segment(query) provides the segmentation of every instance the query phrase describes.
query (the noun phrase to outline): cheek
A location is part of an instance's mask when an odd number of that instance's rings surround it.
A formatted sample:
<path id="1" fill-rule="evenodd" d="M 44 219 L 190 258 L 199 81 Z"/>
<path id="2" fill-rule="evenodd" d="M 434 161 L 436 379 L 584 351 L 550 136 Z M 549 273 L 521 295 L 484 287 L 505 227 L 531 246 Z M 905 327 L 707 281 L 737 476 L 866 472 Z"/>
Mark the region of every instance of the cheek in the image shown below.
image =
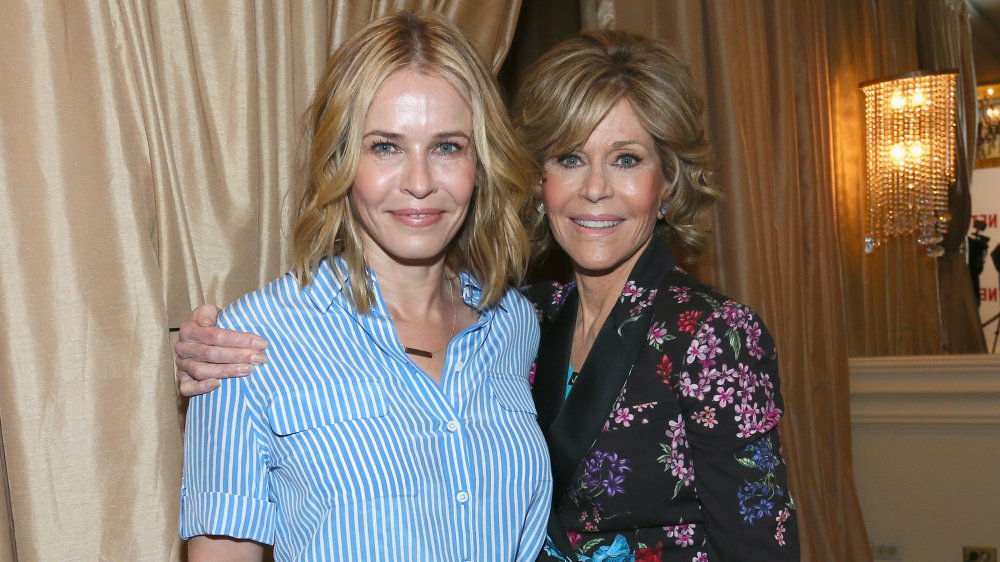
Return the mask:
<path id="1" fill-rule="evenodd" d="M 440 181 L 446 185 L 453 201 L 460 206 L 467 206 L 470 202 L 476 187 L 476 166 L 475 162 L 463 162 L 461 165 L 451 166 L 441 170 Z"/>
<path id="2" fill-rule="evenodd" d="M 549 213 L 555 212 L 571 197 L 574 190 L 572 183 L 564 174 L 552 173 L 547 171 L 543 182 L 541 185 L 541 196 L 546 208 Z"/>

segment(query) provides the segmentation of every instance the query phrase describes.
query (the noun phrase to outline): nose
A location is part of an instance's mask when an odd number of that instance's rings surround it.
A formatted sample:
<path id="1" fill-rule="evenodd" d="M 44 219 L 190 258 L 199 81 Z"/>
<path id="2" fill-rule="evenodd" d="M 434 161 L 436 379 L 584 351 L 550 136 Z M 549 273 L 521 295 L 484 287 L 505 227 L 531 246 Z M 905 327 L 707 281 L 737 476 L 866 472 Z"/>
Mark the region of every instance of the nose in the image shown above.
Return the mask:
<path id="1" fill-rule="evenodd" d="M 423 158 L 409 158 L 405 172 L 401 189 L 418 199 L 423 199 L 435 190 L 429 163 Z"/>
<path id="2" fill-rule="evenodd" d="M 610 196 L 611 191 L 606 174 L 602 166 L 591 166 L 585 181 L 582 194 L 584 198 L 593 203 L 596 203 Z"/>

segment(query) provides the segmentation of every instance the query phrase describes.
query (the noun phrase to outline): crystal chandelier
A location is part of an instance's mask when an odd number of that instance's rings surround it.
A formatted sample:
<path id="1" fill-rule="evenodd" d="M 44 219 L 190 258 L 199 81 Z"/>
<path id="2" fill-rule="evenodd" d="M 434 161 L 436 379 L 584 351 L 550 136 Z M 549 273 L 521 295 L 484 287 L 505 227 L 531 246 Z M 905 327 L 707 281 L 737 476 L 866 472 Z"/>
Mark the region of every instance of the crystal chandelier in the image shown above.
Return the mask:
<path id="1" fill-rule="evenodd" d="M 948 211 L 948 191 L 955 178 L 956 106 L 957 71 L 911 74 L 861 84 L 865 100 L 865 119 L 867 158 L 867 213 L 865 252 L 872 253 L 890 237 L 916 234 L 918 243 L 925 247 L 929 256 L 936 257 L 943 255 L 942 240 L 951 216 Z"/>

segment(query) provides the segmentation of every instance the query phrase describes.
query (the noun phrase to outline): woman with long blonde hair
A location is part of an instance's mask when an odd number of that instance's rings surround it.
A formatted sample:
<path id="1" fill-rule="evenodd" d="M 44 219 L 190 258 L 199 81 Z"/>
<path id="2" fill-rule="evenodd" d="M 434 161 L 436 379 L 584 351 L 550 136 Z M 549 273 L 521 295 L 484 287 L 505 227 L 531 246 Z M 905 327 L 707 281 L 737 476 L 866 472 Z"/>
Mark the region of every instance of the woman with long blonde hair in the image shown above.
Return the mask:
<path id="1" fill-rule="evenodd" d="M 250 377 L 224 380 L 214 392 L 191 399 L 187 416 L 180 524 L 192 560 L 261 560 L 264 544 L 274 544 L 275 560 L 532 560 L 541 547 L 551 495 L 550 467 L 526 379 L 538 342 L 538 324 L 528 300 L 508 287 L 521 280 L 527 263 L 527 238 L 521 215 L 534 165 L 515 141 L 492 76 L 459 31 L 441 16 L 402 13 L 376 20 L 348 40 L 331 58 L 310 110 L 305 188 L 293 235 L 293 270 L 229 305 L 219 316 L 219 327 L 257 333 L 269 341 L 269 360 Z"/>

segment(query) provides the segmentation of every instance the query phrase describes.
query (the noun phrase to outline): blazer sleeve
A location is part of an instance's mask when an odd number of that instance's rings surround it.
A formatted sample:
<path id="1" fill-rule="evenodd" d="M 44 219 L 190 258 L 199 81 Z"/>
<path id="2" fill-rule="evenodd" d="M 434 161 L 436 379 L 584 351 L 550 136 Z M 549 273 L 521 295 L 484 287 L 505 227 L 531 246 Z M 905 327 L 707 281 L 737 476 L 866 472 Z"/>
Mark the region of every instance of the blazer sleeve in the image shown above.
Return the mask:
<path id="1" fill-rule="evenodd" d="M 755 562 L 798 561 L 800 556 L 794 503 L 789 493 L 786 465 L 783 459 L 777 425 L 784 408 L 779 386 L 777 357 L 772 338 L 756 314 L 747 307 L 728 301 L 706 317 L 698 327 L 683 358 L 678 377 L 674 381 L 683 412 L 686 437 L 691 447 L 693 471 L 709 540 L 724 561 Z"/>

